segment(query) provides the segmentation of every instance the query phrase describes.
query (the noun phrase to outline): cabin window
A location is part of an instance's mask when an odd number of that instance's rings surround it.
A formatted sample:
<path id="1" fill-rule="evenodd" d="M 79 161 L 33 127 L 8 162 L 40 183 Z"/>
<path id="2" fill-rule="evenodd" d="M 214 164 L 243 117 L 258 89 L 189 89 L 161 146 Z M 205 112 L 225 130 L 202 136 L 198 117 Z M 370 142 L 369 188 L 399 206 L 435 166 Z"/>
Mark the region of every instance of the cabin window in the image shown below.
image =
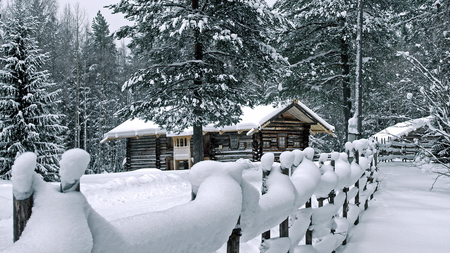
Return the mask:
<path id="1" fill-rule="evenodd" d="M 294 141 L 294 148 L 300 148 L 300 142 L 298 141 Z"/>
<path id="2" fill-rule="evenodd" d="M 280 148 L 285 148 L 286 146 L 286 138 L 285 136 L 282 136 L 278 137 L 278 144 Z"/>
<path id="3" fill-rule="evenodd" d="M 231 149 L 237 149 L 238 147 L 238 138 L 235 136 L 230 136 L 230 139 Z"/>
<path id="4" fill-rule="evenodd" d="M 263 146 L 265 148 L 270 148 L 271 147 L 270 142 L 271 141 L 264 141 Z"/>
<path id="5" fill-rule="evenodd" d="M 188 143 L 187 138 L 177 138 L 176 141 L 176 147 L 184 147 L 188 146 Z"/>
<path id="6" fill-rule="evenodd" d="M 240 142 L 239 145 L 239 149 L 242 150 L 246 148 L 246 143 L 244 142 Z"/>

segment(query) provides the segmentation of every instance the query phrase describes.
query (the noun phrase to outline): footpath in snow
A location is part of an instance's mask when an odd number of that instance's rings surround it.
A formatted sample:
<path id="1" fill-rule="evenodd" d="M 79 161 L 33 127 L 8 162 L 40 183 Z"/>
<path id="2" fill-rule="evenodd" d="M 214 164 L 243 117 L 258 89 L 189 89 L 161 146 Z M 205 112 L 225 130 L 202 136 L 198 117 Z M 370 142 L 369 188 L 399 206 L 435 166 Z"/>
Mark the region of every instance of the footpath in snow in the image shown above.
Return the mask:
<path id="1" fill-rule="evenodd" d="M 360 223 L 351 230 L 348 239 L 348 244 L 344 247 L 340 247 L 337 252 L 342 253 L 384 253 L 391 252 L 400 253 L 404 252 L 411 253 L 445 253 L 450 252 L 450 178 L 439 178 L 431 192 L 430 189 L 437 175 L 430 172 L 430 165 L 426 165 L 422 168 L 416 166 L 412 163 L 392 162 L 380 164 L 379 178 L 382 180 L 378 190 L 369 205 L 369 209 L 363 212 Z"/>

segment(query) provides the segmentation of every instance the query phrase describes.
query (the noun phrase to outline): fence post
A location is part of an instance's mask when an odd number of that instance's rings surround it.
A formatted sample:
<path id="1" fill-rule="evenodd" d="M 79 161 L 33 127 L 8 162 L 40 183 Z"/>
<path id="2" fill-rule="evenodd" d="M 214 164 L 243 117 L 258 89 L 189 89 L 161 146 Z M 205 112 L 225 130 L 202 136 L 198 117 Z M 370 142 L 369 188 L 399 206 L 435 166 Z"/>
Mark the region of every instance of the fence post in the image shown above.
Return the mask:
<path id="1" fill-rule="evenodd" d="M 262 195 L 266 194 L 268 190 L 267 185 L 267 180 L 273 165 L 274 161 L 274 154 L 272 153 L 266 153 L 261 157 L 262 175 L 262 186 L 261 191 Z M 264 240 L 269 239 L 270 239 L 270 230 L 267 231 L 262 233 L 261 237 L 261 241 L 264 242 Z"/>
<path id="2" fill-rule="evenodd" d="M 31 216 L 32 212 L 33 203 L 33 193 L 31 196 L 27 198 L 22 200 L 18 200 L 14 195 L 13 198 L 13 242 L 16 242 L 20 237 L 25 228 L 28 221 Z"/>
<path id="3" fill-rule="evenodd" d="M 240 236 L 242 235 L 241 233 L 240 220 L 240 216 L 234 229 L 233 229 L 231 234 L 227 243 L 227 253 L 239 253 L 240 247 Z"/>
<path id="4" fill-rule="evenodd" d="M 312 224 L 312 219 L 310 222 L 310 225 L 308 228 L 305 235 L 305 244 L 308 245 L 312 245 L 313 234 L 313 230 L 312 230 L 309 228 Z M 312 202 L 311 197 L 305 204 L 305 208 L 312 208 Z"/>
<path id="5" fill-rule="evenodd" d="M 295 154 L 289 151 L 284 151 L 280 156 L 281 170 L 282 174 L 287 175 L 289 178 L 290 174 L 290 169 L 291 169 L 295 159 Z M 279 236 L 282 237 L 289 237 L 289 217 L 287 217 L 279 226 Z"/>
<path id="6" fill-rule="evenodd" d="M 16 242 L 21 236 L 32 213 L 34 191 L 32 187 L 33 179 L 35 173 L 34 171 L 36 167 L 36 159 L 37 157 L 34 153 L 28 152 L 17 157 L 11 169 L 12 171 L 13 197 L 13 242 Z"/>
<path id="7" fill-rule="evenodd" d="M 355 185 L 354 185 L 358 190 L 357 194 L 356 195 L 354 201 L 356 206 L 360 207 L 360 191 L 359 178 L 355 183 Z M 354 153 L 354 157 L 356 164 L 360 165 L 360 152 L 357 150 L 355 150 Z M 358 216 L 354 223 L 354 225 L 357 225 L 359 222 L 359 213 Z"/>
<path id="8" fill-rule="evenodd" d="M 76 191 L 80 191 L 80 179 L 86 170 L 88 165 L 90 161 L 90 155 L 85 151 L 81 149 L 76 148 L 65 151 L 62 156 L 60 162 L 60 167 L 59 174 L 61 178 L 60 189 L 63 193 L 67 192 Z"/>
<path id="9" fill-rule="evenodd" d="M 349 217 L 348 216 L 348 194 L 347 194 L 349 190 L 349 188 L 347 187 L 345 187 L 342 189 L 345 194 L 345 200 L 343 204 L 342 211 L 342 216 L 345 218 Z M 347 239 L 345 238 L 342 243 L 342 245 L 346 245 L 347 243 Z"/>

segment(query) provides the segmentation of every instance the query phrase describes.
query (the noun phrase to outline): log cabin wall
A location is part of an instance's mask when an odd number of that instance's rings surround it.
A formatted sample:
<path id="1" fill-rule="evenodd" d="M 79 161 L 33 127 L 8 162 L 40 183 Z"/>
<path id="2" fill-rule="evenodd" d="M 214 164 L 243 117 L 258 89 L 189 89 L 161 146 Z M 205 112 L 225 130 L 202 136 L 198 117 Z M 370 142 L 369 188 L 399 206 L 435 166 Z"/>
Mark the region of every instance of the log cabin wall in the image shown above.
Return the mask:
<path id="1" fill-rule="evenodd" d="M 168 138 L 165 136 L 143 136 L 139 138 L 127 138 L 127 143 L 126 162 L 127 160 L 126 169 L 129 170 L 134 170 L 146 168 L 151 168 L 166 169 L 166 158 L 172 156 L 172 152 L 171 146 L 168 142 L 170 138 Z"/>
<path id="2" fill-rule="evenodd" d="M 209 159 L 214 160 L 225 162 L 231 161 L 235 161 L 241 158 L 246 159 L 253 160 L 253 137 L 246 135 L 247 131 L 243 132 L 234 132 L 227 132 L 223 133 L 213 132 L 208 133 L 209 148 L 205 150 L 205 157 L 208 149 L 209 154 Z"/>
<path id="3" fill-rule="evenodd" d="M 271 152 L 275 154 L 276 161 L 278 161 L 279 156 L 281 152 L 287 151 L 291 151 L 295 149 L 303 150 L 304 148 L 308 147 L 309 143 L 310 125 L 302 122 L 296 119 L 287 118 L 283 118 L 283 116 L 278 117 L 278 118 L 271 120 L 271 122 L 262 129 L 260 131 L 260 149 L 263 151 L 259 153 Z"/>

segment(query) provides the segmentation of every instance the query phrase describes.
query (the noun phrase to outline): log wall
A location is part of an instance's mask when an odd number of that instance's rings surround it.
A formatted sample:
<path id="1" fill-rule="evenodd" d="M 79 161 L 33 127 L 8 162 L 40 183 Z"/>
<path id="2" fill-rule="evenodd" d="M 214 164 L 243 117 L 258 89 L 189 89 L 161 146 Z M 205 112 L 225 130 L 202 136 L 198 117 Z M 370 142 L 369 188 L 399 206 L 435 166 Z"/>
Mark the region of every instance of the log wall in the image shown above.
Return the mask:
<path id="1" fill-rule="evenodd" d="M 228 132 L 224 133 L 212 132 L 208 133 L 209 147 L 207 150 L 209 150 L 209 159 L 214 160 L 222 161 L 224 162 L 233 161 L 233 162 L 241 158 L 246 159 L 253 160 L 253 137 L 245 135 L 248 132 L 237 133 L 239 132 Z"/>
<path id="2" fill-rule="evenodd" d="M 166 169 L 166 157 L 172 156 L 172 150 L 171 145 L 167 142 L 172 140 L 164 136 L 145 136 L 138 138 L 127 138 L 127 150 L 126 154 L 127 164 L 126 166 L 127 170 L 134 170 L 146 168 L 151 168 Z"/>

